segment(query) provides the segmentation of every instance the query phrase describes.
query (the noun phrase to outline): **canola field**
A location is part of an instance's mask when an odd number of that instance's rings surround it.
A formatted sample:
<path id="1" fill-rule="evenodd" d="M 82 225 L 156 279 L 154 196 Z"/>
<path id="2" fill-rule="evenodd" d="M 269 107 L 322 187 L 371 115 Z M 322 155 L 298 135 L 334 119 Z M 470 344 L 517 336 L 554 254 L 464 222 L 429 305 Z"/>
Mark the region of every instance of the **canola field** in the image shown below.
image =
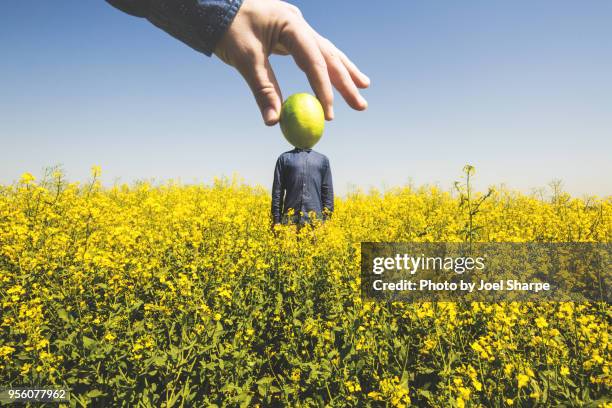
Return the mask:
<path id="1" fill-rule="evenodd" d="M 494 241 L 505 242 L 609 242 L 612 231 L 612 198 L 574 198 L 558 190 L 529 195 L 500 189 L 478 193 L 471 190 L 471 166 L 452 192 L 435 187 L 401 187 L 384 191 L 354 192 L 336 200 L 336 211 L 328 222 L 299 230 L 292 226 L 270 227 L 270 196 L 265 188 L 248 186 L 236 180 L 220 179 L 209 185 L 154 184 L 145 182 L 104 188 L 98 181 L 100 170 L 94 166 L 90 182 L 68 182 L 61 171 L 52 170 L 38 180 L 28 173 L 11 185 L 0 186 L 0 387 L 59 385 L 71 391 L 70 406 L 183 407 L 230 406 L 433 407 L 612 406 L 609 396 L 612 383 L 609 334 L 612 309 L 609 304 L 539 303 L 382 303 L 362 300 L 360 293 L 360 241 L 431 242 Z"/>

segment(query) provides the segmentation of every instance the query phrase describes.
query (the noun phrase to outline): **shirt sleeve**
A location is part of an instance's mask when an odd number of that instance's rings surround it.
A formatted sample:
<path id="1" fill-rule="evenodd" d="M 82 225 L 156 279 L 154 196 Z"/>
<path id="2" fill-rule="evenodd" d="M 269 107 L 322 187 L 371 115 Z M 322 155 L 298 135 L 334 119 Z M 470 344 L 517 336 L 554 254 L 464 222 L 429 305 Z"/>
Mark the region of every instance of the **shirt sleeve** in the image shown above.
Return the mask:
<path id="1" fill-rule="evenodd" d="M 105 0 L 111 5 L 125 12 L 134 16 L 145 18 L 153 24 L 194 49 L 211 57 L 216 45 L 233 20 L 239 9 L 243 0 Z"/>
<path id="2" fill-rule="evenodd" d="M 272 216 L 274 224 L 280 223 L 281 219 L 281 215 L 283 204 L 284 189 L 282 157 L 279 157 L 276 163 L 274 174 L 274 177 L 272 189 Z"/>
<path id="3" fill-rule="evenodd" d="M 334 212 L 334 196 L 332 178 L 330 163 L 327 157 L 325 161 L 325 166 L 321 188 L 321 197 L 324 210 L 326 207 L 329 212 Z"/>

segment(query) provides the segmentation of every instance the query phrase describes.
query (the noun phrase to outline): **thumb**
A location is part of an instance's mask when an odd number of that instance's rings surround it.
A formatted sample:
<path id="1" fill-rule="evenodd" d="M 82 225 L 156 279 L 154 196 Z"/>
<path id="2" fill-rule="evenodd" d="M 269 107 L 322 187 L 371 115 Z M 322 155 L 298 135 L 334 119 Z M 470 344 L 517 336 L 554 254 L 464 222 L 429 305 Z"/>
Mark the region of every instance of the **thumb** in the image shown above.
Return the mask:
<path id="1" fill-rule="evenodd" d="M 260 56 L 254 58 L 237 68 L 248 84 L 255 98 L 261 112 L 265 124 L 269 126 L 275 125 L 279 119 L 282 98 L 280 88 L 278 84 L 273 70 L 266 55 L 261 54 Z"/>

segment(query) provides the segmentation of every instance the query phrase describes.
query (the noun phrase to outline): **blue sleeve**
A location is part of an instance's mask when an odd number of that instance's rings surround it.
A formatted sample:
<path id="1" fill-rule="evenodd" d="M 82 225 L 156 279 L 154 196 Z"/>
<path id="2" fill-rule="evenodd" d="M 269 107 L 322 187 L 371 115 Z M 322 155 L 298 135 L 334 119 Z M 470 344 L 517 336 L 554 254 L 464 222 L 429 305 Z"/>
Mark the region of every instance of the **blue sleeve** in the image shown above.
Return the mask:
<path id="1" fill-rule="evenodd" d="M 325 163 L 326 165 L 324 170 L 322 183 L 321 186 L 321 196 L 323 207 L 328 209 L 330 213 L 334 211 L 334 197 L 332 177 L 330 164 L 328 159 L 326 157 Z"/>
<path id="2" fill-rule="evenodd" d="M 272 189 L 272 216 L 274 224 L 280 223 L 281 219 L 281 215 L 283 204 L 284 192 L 283 173 L 282 156 L 277 159 L 274 173 L 274 177 Z"/>
<path id="3" fill-rule="evenodd" d="M 243 0 L 105 0 L 111 5 L 131 15 L 145 18 L 155 25 L 192 48 L 205 54 L 211 56 L 216 45 L 233 20 L 239 9 Z"/>

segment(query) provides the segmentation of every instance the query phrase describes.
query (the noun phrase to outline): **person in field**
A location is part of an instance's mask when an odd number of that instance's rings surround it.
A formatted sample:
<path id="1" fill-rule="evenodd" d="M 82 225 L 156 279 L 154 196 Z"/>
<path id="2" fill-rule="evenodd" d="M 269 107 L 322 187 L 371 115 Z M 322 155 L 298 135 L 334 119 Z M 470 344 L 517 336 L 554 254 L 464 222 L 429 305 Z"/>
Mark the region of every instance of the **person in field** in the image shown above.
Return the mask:
<path id="1" fill-rule="evenodd" d="M 301 225 L 311 222 L 311 214 L 315 214 L 318 219 L 324 220 L 330 217 L 334 209 L 334 197 L 330 164 L 326 156 L 309 148 L 305 149 L 297 148 L 283 153 L 278 158 L 275 166 L 272 193 L 272 216 L 274 224 L 285 223 L 294 223 Z"/>

